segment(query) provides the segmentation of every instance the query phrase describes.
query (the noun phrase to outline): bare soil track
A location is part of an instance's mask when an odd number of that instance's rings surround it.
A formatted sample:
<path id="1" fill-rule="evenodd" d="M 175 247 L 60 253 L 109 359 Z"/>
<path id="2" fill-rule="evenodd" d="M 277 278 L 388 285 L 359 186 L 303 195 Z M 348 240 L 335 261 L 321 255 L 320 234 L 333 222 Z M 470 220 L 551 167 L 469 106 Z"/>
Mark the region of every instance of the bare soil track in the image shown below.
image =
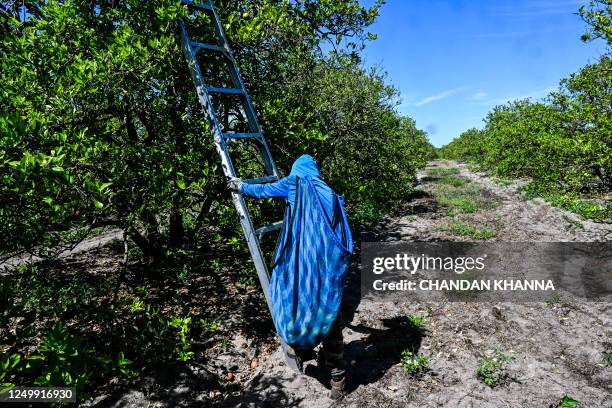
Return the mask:
<path id="1" fill-rule="evenodd" d="M 344 307 L 346 358 L 348 369 L 348 395 L 337 403 L 329 399 L 326 372 L 319 369 L 315 360 L 306 363 L 306 375 L 295 374 L 285 364 L 259 288 L 235 284 L 230 270 L 227 275 L 196 277 L 180 288 L 167 288 L 182 293 L 184 301 L 170 306 L 183 313 L 200 309 L 219 320 L 222 331 L 190 362 L 156 368 L 129 383 L 101 388 L 87 406 L 113 407 L 174 406 L 273 407 L 543 407 L 554 406 L 566 394 L 580 401 L 583 407 L 612 407 L 612 368 L 603 362 L 603 353 L 612 351 L 612 305 L 563 298 L 547 303 L 415 303 L 408 297 L 399 303 L 377 303 L 360 300 L 359 257 L 357 253 L 348 278 Z M 400 209 L 371 230 L 361 233 L 360 240 L 395 241 L 473 240 L 476 231 L 486 231 L 485 239 L 503 241 L 611 241 L 612 225 L 595 223 L 549 205 L 541 200 L 524 200 L 518 190 L 520 181 L 499 185 L 486 175 L 472 172 L 464 164 L 436 160 L 419 174 L 416 190 Z M 513 357 L 500 384 L 492 388 L 484 384 L 475 373 L 482 354 L 496 350 Z M 76 254 L 63 260 L 74 267 L 78 264 L 91 271 L 91 266 L 110 258 L 109 267 L 116 267 L 122 250 L 117 245 Z M 407 374 L 399 363 L 404 349 L 430 357 L 429 369 L 418 375 Z M 407 314 L 424 316 L 426 329 L 417 333 L 407 325 Z M 454 204 L 469 207 L 475 211 L 454 211 Z M 163 294 L 151 293 L 146 298 L 151 302 Z"/>
<path id="2" fill-rule="evenodd" d="M 440 303 L 428 305 L 411 302 L 409 296 L 403 303 L 379 303 L 360 301 L 359 266 L 355 264 L 348 283 L 345 316 L 346 359 L 349 364 L 349 394 L 340 402 L 334 403 L 327 398 L 327 391 L 319 380 L 325 380 L 312 363 L 310 376 L 297 376 L 282 364 L 279 350 L 262 360 L 262 364 L 245 384 L 245 395 L 256 396 L 256 402 L 244 398 L 225 401 L 230 405 L 256 406 L 277 403 L 282 406 L 413 407 L 543 407 L 554 406 L 565 394 L 570 395 L 587 407 L 612 407 L 612 368 L 602 363 L 602 354 L 612 348 L 612 305 L 566 299 L 551 304 L 537 303 Z M 609 241 L 612 236 L 612 226 L 583 220 L 574 214 L 558 209 L 539 199 L 526 201 L 518 190 L 520 182 L 499 185 L 486 175 L 473 173 L 465 165 L 446 161 L 432 162 L 420 175 L 417 190 L 398 214 L 391 215 L 372 231 L 362 234 L 362 240 L 388 241 L 471 240 L 469 237 L 454 235 L 444 227 L 452 222 L 488 227 L 497 234 L 490 240 L 509 241 Z M 435 198 L 440 179 L 430 174 L 448 174 L 477 186 L 474 190 L 490 204 L 472 214 L 457 214 L 453 220 Z M 477 378 L 476 369 L 481 355 L 496 350 L 513 357 L 501 384 L 492 389 Z M 406 374 L 400 364 L 401 352 L 407 348 L 430 357 L 429 371 L 417 376 Z M 427 331 L 421 335 L 406 327 L 406 314 L 424 315 Z"/>

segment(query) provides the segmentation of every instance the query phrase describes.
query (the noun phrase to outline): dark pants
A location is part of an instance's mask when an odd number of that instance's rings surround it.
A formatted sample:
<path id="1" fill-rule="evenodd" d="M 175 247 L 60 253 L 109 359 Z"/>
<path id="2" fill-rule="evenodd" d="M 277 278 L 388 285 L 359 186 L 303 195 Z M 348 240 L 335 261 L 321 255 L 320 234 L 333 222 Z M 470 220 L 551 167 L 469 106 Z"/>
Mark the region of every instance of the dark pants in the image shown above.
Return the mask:
<path id="1" fill-rule="evenodd" d="M 345 368 L 343 352 L 344 352 L 344 347 L 342 329 L 342 315 L 340 311 L 328 334 L 322 342 L 322 353 L 318 356 L 320 357 L 319 362 L 324 363 L 327 368 L 331 369 L 331 376 L 336 381 L 345 377 Z M 296 356 L 305 361 L 310 360 L 314 358 L 313 349 L 294 349 Z"/>
<path id="2" fill-rule="evenodd" d="M 331 368 L 331 375 L 334 380 L 342 379 L 345 375 L 345 368 L 343 352 L 344 352 L 344 346 L 342 330 L 343 325 L 342 322 L 342 315 L 340 311 L 335 321 L 327 336 L 322 343 L 322 349 L 326 367 Z"/>

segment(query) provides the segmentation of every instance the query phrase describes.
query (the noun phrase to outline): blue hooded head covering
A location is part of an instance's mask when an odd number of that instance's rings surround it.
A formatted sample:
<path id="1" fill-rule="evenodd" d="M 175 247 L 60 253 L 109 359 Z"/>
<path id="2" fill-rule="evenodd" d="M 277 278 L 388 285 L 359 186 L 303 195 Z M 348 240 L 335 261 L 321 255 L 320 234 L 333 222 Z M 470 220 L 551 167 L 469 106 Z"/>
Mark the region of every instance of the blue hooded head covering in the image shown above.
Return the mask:
<path id="1" fill-rule="evenodd" d="M 353 248 L 352 236 L 347 220 L 342 198 L 333 192 L 329 186 L 320 178 L 320 172 L 314 159 L 308 155 L 302 155 L 293 164 L 289 178 L 295 185 L 293 194 L 289 194 L 290 207 L 287 209 L 272 264 L 272 274 L 269 287 L 273 308 L 272 314 L 277 331 L 286 343 L 297 348 L 312 348 L 327 335 L 337 316 L 341 303 L 347 267 Z"/>
<path id="2" fill-rule="evenodd" d="M 300 177 L 309 176 L 313 177 L 320 178 L 320 172 L 318 167 L 314 159 L 308 154 L 304 154 L 297 159 L 293 164 L 291 169 L 290 176 L 296 176 Z"/>
<path id="3" fill-rule="evenodd" d="M 332 215 L 333 209 L 335 193 L 333 191 L 321 178 L 321 174 L 317 164 L 313 157 L 307 154 L 304 154 L 297 159 L 293 164 L 288 178 L 291 179 L 291 184 L 292 186 L 288 194 L 288 201 L 291 207 L 293 207 L 297 190 L 295 184 L 295 178 L 308 178 L 314 187 L 314 191 L 320 200 L 324 211 L 330 216 Z"/>

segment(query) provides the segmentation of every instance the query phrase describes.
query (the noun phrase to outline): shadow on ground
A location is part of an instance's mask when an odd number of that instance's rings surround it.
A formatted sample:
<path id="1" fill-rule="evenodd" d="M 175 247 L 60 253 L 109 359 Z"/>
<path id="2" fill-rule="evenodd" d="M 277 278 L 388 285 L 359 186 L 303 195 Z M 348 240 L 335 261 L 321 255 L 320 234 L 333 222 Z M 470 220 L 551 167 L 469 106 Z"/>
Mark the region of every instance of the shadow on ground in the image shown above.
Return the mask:
<path id="1" fill-rule="evenodd" d="M 191 407 L 210 406 L 209 391 L 221 388 L 218 380 L 204 365 L 193 362 L 186 363 L 176 362 L 153 368 L 145 374 L 140 376 L 137 382 L 130 386 L 125 386 L 113 391 L 110 395 L 92 405 L 99 408 L 122 407 L 137 407 L 150 406 L 153 401 L 164 401 L 164 407 Z"/>
<path id="2" fill-rule="evenodd" d="M 417 355 L 421 344 L 422 334 L 414 331 L 408 325 L 406 316 L 400 316 L 383 320 L 383 329 L 371 328 L 363 325 L 347 326 L 353 330 L 368 335 L 364 339 L 351 342 L 346 347 L 346 357 L 348 361 L 355 361 L 355 366 L 351 368 L 351 373 L 348 384 L 348 392 L 352 391 L 360 385 L 364 385 L 376 382 L 384 375 L 389 368 L 400 362 L 402 352 L 408 350 Z"/>
<path id="3" fill-rule="evenodd" d="M 249 390 L 229 395 L 221 404 L 222 407 L 286 407 L 288 408 L 301 406 L 303 398 L 296 397 L 291 395 L 285 391 L 285 385 L 283 379 L 265 375 L 260 373 L 250 381 Z"/>

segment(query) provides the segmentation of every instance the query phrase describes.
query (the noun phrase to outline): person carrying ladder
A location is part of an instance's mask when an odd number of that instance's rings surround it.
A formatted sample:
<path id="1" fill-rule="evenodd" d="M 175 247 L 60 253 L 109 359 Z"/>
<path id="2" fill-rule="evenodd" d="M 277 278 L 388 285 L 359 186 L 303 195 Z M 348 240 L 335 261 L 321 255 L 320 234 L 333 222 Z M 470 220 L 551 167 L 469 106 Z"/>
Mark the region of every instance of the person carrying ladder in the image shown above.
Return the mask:
<path id="1" fill-rule="evenodd" d="M 235 177 L 229 180 L 228 187 L 247 196 L 260 199 L 273 197 L 286 199 L 287 206 L 283 223 L 273 259 L 269 291 L 273 306 L 273 319 L 278 333 L 300 358 L 307 359 L 312 353 L 313 348 L 322 342 L 322 359 L 331 371 L 331 397 L 338 400 L 345 392 L 345 367 L 343 356 L 342 318 L 340 308 L 342 300 L 347 267 L 353 250 L 352 234 L 346 217 L 343 198 L 335 193 L 323 180 L 315 160 L 310 155 L 302 155 L 294 162 L 289 176 L 268 184 L 248 184 Z"/>

